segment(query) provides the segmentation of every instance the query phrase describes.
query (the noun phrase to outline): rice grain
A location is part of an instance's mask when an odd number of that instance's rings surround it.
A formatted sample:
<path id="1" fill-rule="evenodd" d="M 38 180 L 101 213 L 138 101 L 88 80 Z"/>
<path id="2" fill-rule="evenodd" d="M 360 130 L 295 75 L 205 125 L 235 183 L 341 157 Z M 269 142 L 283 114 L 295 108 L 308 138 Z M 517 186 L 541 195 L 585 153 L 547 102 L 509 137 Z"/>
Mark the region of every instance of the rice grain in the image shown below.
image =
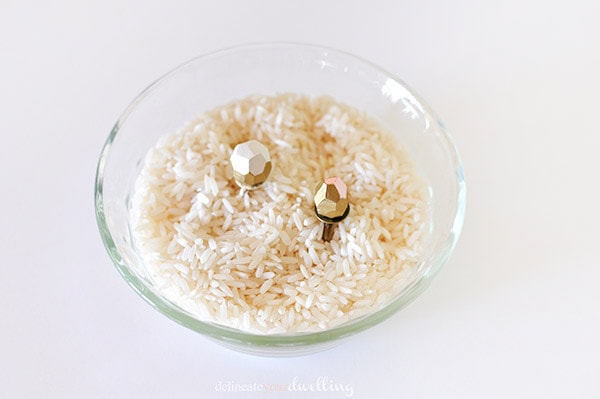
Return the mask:
<path id="1" fill-rule="evenodd" d="M 325 96 L 309 97 L 292 94 L 283 94 L 272 97 L 253 96 L 218 107 L 195 119 L 178 132 L 164 136 L 148 154 L 133 191 L 130 221 L 135 244 L 149 275 L 163 295 L 200 319 L 250 332 L 267 334 L 321 331 L 377 310 L 384 306 L 407 285 L 422 252 L 429 218 L 427 188 L 407 155 L 391 134 L 366 114 Z M 269 148 L 273 162 L 272 174 L 261 188 L 240 196 L 239 190 L 231 181 L 229 159 L 234 145 L 249 139 L 259 140 Z M 322 227 L 313 212 L 312 191 L 318 180 L 326 176 L 341 176 L 350 189 L 351 214 L 336 227 L 333 240 L 327 244 L 320 240 Z"/>

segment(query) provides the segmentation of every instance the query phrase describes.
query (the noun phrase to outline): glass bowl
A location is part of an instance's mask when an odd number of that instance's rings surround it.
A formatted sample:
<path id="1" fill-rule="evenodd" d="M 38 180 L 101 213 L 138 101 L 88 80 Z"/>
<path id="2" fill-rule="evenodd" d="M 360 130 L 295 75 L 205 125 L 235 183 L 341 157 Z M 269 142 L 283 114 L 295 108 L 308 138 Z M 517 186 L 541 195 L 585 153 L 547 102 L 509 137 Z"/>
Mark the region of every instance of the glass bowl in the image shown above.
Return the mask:
<path id="1" fill-rule="evenodd" d="M 118 271 L 133 289 L 152 306 L 171 319 L 226 346 L 249 353 L 275 356 L 305 354 L 329 347 L 358 332 L 378 324 L 408 304 L 424 290 L 452 252 L 462 227 L 465 203 L 465 186 L 462 169 L 457 151 L 445 128 L 433 111 L 404 83 L 376 65 L 350 54 L 327 48 L 308 45 L 273 43 L 241 46 L 198 57 L 174 69 L 150 85 L 130 104 L 117 121 L 106 142 L 98 163 L 95 190 L 95 206 L 98 225 L 105 246 Z M 320 332 L 268 335 L 253 334 L 200 320 L 164 297 L 153 283 L 136 252 L 131 236 L 129 222 L 130 195 L 146 154 L 162 135 L 176 131 L 194 117 L 219 105 L 254 94 L 272 95 L 283 92 L 294 92 L 310 95 L 329 95 L 337 100 L 367 112 L 392 132 L 406 149 L 429 188 L 431 213 L 429 230 L 422 255 L 409 283 L 384 308 L 331 329 Z"/>

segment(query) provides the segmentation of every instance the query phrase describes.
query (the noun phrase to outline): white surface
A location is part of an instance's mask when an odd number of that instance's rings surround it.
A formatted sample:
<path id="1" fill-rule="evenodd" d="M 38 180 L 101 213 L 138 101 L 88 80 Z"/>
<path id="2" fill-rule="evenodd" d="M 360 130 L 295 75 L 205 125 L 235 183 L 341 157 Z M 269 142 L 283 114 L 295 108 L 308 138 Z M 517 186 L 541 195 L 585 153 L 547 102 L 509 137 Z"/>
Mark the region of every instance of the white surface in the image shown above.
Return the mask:
<path id="1" fill-rule="evenodd" d="M 117 398 L 289 397 L 283 393 L 216 393 L 218 382 L 283 384 L 314 381 L 321 376 L 353 387 L 353 397 L 444 398 L 599 398 L 600 338 L 599 179 L 600 8 L 596 1 L 496 1 L 492 2 L 400 1 L 392 2 L 290 1 L 155 2 L 111 1 L 90 5 L 86 2 L 28 2 L 0 1 L 0 121 L 3 143 L 0 147 L 0 244 L 0 398 Z M 463 158 L 468 186 L 466 226 L 454 256 L 429 289 L 403 312 L 333 350 L 308 357 L 284 359 L 257 358 L 229 351 L 166 319 L 139 299 L 113 268 L 97 232 L 93 209 L 93 183 L 97 157 L 112 124 L 131 99 L 160 74 L 194 56 L 229 45 L 268 40 L 315 42 L 356 53 L 396 73 L 425 98 L 442 117 L 453 134 Z M 320 394 L 316 397 L 344 397 L 340 394 Z M 313 397 L 297 393 L 290 397 Z"/>

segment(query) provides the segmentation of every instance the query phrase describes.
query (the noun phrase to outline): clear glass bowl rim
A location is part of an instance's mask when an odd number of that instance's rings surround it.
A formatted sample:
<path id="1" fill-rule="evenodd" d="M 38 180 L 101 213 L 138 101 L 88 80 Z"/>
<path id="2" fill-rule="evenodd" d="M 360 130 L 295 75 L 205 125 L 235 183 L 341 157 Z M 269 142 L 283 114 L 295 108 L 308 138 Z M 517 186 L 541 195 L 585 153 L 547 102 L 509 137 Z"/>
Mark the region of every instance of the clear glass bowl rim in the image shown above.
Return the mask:
<path id="1" fill-rule="evenodd" d="M 109 135 L 101 152 L 96 172 L 95 187 L 95 212 L 99 231 L 105 247 L 112 261 L 120 274 L 133 289 L 139 295 L 149 304 L 167 317 L 188 328 L 206 336 L 231 344 L 260 347 L 290 347 L 314 345 L 344 338 L 371 327 L 385 320 L 410 303 L 424 291 L 449 257 L 459 237 L 463 222 L 466 199 L 466 189 L 461 161 L 456 146 L 441 121 L 429 106 L 409 87 L 402 81 L 386 70 L 356 55 L 343 51 L 318 45 L 280 42 L 266 42 L 241 45 L 227 48 L 199 56 L 177 66 L 154 81 L 135 98 L 119 117 Z M 242 51 L 266 48 L 302 48 L 340 54 L 350 58 L 385 75 L 388 79 L 392 79 L 408 90 L 421 105 L 427 114 L 438 123 L 445 140 L 446 148 L 454 161 L 454 168 L 457 178 L 458 190 L 457 207 L 451 228 L 452 234 L 447 250 L 435 257 L 431 265 L 421 277 L 405 288 L 384 308 L 325 331 L 304 333 L 263 335 L 250 333 L 200 320 L 171 302 L 157 294 L 141 279 L 132 271 L 121 256 L 110 232 L 104 212 L 103 197 L 104 166 L 120 127 L 134 109 L 159 83 L 189 64 Z"/>

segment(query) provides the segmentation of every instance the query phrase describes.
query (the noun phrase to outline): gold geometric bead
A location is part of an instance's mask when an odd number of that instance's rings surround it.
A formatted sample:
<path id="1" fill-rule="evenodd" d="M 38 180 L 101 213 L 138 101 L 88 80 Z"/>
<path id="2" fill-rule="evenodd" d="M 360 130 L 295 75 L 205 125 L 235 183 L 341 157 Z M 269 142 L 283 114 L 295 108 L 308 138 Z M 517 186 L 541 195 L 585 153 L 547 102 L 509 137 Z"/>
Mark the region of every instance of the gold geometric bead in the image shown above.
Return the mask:
<path id="1" fill-rule="evenodd" d="M 314 208 L 317 218 L 323 222 L 322 240 L 328 242 L 332 240 L 334 233 L 334 225 L 347 217 L 350 210 L 346 184 L 338 177 L 327 178 L 317 186 L 314 196 Z"/>
<path id="2" fill-rule="evenodd" d="M 260 185 L 266 181 L 272 169 L 272 164 L 268 148 L 261 143 L 255 140 L 251 140 L 237 145 L 234 149 L 231 155 L 230 160 L 232 166 L 234 179 L 237 185 L 243 189 L 251 189 Z"/>
<path id="3" fill-rule="evenodd" d="M 347 186 L 339 177 L 325 178 L 317 187 L 314 195 L 315 209 L 317 217 L 322 221 L 326 223 L 333 223 L 341 221 L 342 219 L 346 217 L 349 209 L 349 204 L 347 190 Z"/>

